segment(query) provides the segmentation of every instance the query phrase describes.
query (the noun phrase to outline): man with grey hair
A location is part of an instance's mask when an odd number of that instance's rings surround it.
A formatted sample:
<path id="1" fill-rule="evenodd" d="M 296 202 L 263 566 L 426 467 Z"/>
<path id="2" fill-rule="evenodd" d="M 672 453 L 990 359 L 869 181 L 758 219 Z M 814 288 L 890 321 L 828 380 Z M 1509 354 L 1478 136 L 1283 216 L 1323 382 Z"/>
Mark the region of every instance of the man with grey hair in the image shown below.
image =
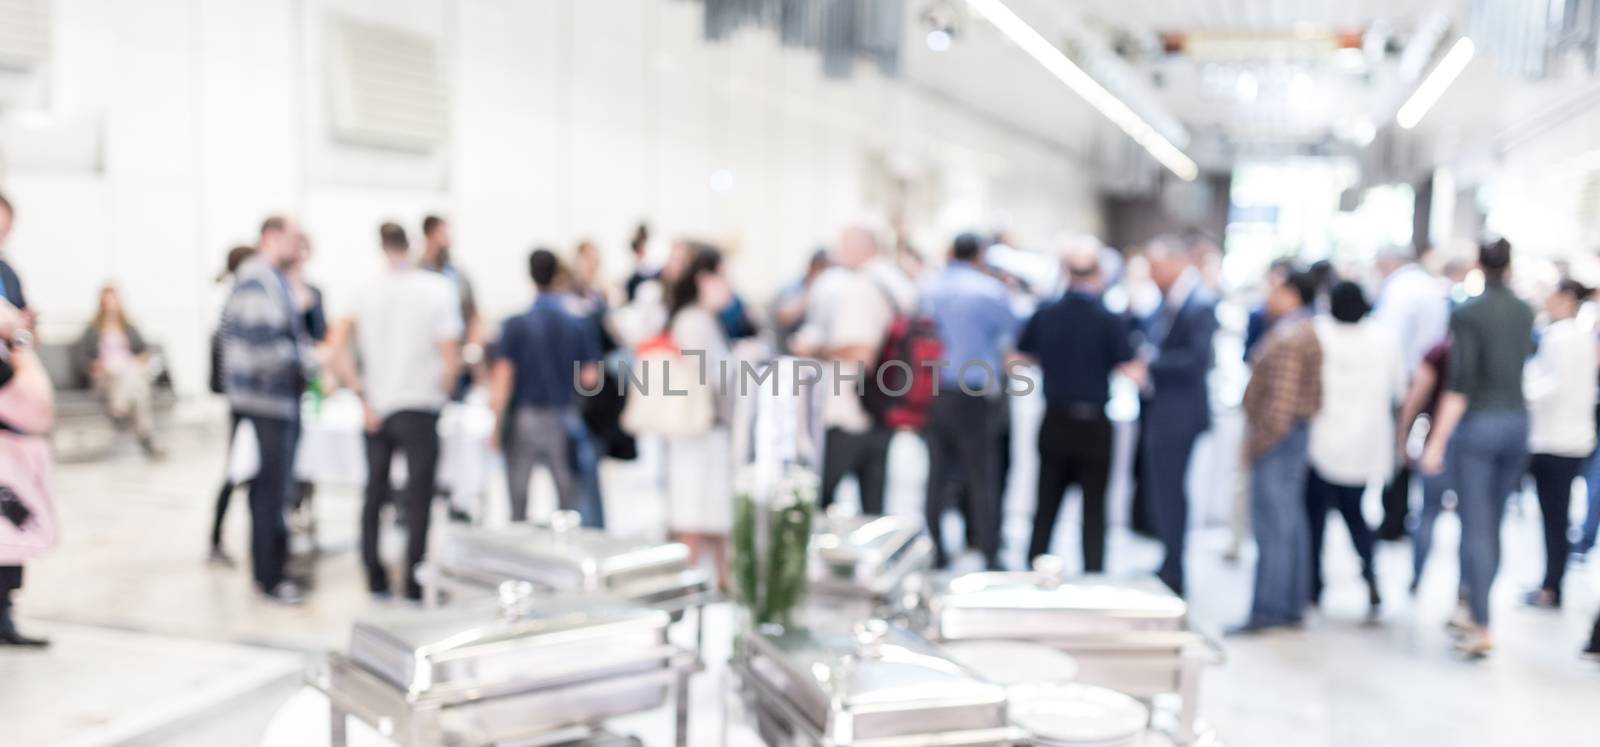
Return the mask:
<path id="1" fill-rule="evenodd" d="M 1148 369 L 1141 409 L 1141 435 L 1145 456 L 1140 479 L 1147 488 L 1149 517 L 1156 534 L 1167 552 L 1157 576 L 1180 596 L 1185 591 L 1184 556 L 1188 517 L 1187 473 L 1194 443 L 1211 426 L 1208 380 L 1214 357 L 1213 340 L 1217 327 L 1214 297 L 1202 287 L 1202 278 L 1181 242 L 1175 237 L 1159 237 L 1145 246 L 1144 255 L 1153 281 L 1162 294 L 1159 306 L 1144 322 L 1144 338 L 1140 357 Z"/>
<path id="2" fill-rule="evenodd" d="M 1448 335 L 1451 306 L 1446 286 L 1419 264 L 1416 254 L 1408 248 L 1390 245 L 1379 251 L 1374 263 L 1382 279 L 1371 317 L 1376 324 L 1390 331 L 1399 342 L 1403 365 L 1408 379 L 1413 376 L 1426 353 Z M 1383 492 L 1384 516 L 1376 531 L 1379 539 L 1389 541 L 1400 540 L 1406 536 L 1410 496 L 1411 471 L 1403 460 Z"/>
<path id="3" fill-rule="evenodd" d="M 820 501 L 823 508 L 832 504 L 838 487 L 845 477 L 854 476 L 857 482 L 862 512 L 869 514 L 883 514 L 889 443 L 893 432 L 866 412 L 853 380 L 830 375 L 836 370 L 852 377 L 860 371 L 870 376 L 895 318 L 916 309 L 916 289 L 889 259 L 880 256 L 877 234 L 867 226 L 857 225 L 844 229 L 832 251 L 833 265 L 816 278 L 802 328 L 791 338 L 791 346 L 797 355 L 821 358 L 829 367 L 829 375 L 823 377 L 824 394 L 823 419 L 825 430 Z"/>

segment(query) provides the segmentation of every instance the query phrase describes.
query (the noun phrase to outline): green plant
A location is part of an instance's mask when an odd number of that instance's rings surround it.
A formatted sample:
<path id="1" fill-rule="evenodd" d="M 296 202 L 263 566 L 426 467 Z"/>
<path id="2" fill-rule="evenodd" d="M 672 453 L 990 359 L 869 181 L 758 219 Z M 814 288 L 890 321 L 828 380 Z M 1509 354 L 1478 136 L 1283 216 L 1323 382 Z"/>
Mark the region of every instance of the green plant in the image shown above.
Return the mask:
<path id="1" fill-rule="evenodd" d="M 733 550 L 731 562 L 737 599 L 748 611 L 753 625 L 791 624 L 794 610 L 803 602 L 806 593 L 808 556 L 815 503 L 788 491 L 783 500 L 764 505 L 757 502 L 750 493 L 742 493 L 736 499 L 736 516 L 732 534 Z"/>

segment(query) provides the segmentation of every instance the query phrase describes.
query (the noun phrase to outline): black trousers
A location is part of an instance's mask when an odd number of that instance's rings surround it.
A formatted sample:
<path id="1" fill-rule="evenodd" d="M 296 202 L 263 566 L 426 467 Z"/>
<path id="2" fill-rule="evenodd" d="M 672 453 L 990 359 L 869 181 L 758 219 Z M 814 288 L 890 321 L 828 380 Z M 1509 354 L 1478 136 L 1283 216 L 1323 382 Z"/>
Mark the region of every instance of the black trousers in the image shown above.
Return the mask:
<path id="1" fill-rule="evenodd" d="M 1040 457 L 1036 511 L 1029 553 L 1030 561 L 1049 552 L 1058 515 L 1066 490 L 1073 485 L 1079 486 L 1082 493 L 1082 539 L 1083 567 L 1086 574 L 1104 571 L 1106 524 L 1106 490 L 1111 466 L 1113 430 L 1102 405 L 1050 406 L 1046 410 L 1039 432 L 1038 449 Z"/>
<path id="2" fill-rule="evenodd" d="M 1139 437 L 1134 440 L 1134 449 L 1131 468 L 1132 472 L 1129 527 L 1135 534 L 1149 538 L 1156 538 L 1155 524 L 1150 515 L 1150 481 L 1145 478 L 1146 463 L 1148 450 L 1144 436 L 1147 421 L 1142 413 L 1137 426 Z M 1148 407 L 1148 403 L 1143 404 L 1141 411 Z"/>
<path id="3" fill-rule="evenodd" d="M 285 518 L 285 510 L 293 480 L 295 450 L 300 424 L 295 420 L 249 415 L 243 418 L 251 423 L 257 437 L 259 453 L 259 472 L 250 484 L 249 498 L 252 520 L 251 560 L 255 582 L 264 591 L 270 591 L 283 580 L 288 553 L 288 530 Z"/>
<path id="4" fill-rule="evenodd" d="M 1382 503 L 1384 515 L 1376 531 L 1377 538 L 1385 540 L 1396 540 L 1404 537 L 1407 532 L 1407 518 L 1410 505 L 1412 473 L 1408 465 L 1402 464 L 1396 470 L 1391 480 L 1385 487 L 1382 494 Z"/>
<path id="5" fill-rule="evenodd" d="M 1002 517 L 1011 462 L 1011 427 L 1009 394 L 993 399 L 992 404 L 995 409 L 995 468 L 994 472 L 996 496 L 1000 506 Z M 971 511 L 971 502 L 965 491 L 966 481 L 957 474 L 947 481 L 947 488 L 950 494 L 948 506 L 953 506 L 959 513 L 963 521 L 967 546 L 977 547 L 982 545 L 975 532 Z M 997 524 L 992 531 L 999 532 L 1001 527 Z M 994 541 L 998 544 L 1000 538 L 996 537 Z"/>
<path id="6" fill-rule="evenodd" d="M 236 486 L 230 475 L 225 474 L 222 485 L 219 491 L 215 504 L 211 535 L 211 547 L 215 549 L 220 547 L 225 516 Z M 228 440 L 229 454 L 242 417 L 238 412 L 230 410 Z M 229 465 L 225 461 L 225 473 Z"/>
<path id="7" fill-rule="evenodd" d="M 929 454 L 929 472 L 925 508 L 926 521 L 935 546 L 936 566 L 943 567 L 949 563 L 941 530 L 941 522 L 951 495 L 948 485 L 958 478 L 967 496 L 973 535 L 988 567 L 998 569 L 1000 508 L 994 474 L 997 467 L 996 442 L 994 435 L 996 409 L 990 399 L 981 395 L 970 395 L 958 390 L 941 391 L 934 401 L 925 435 Z"/>
<path id="8" fill-rule="evenodd" d="M 10 594 L 22 587 L 23 577 L 23 566 L 17 565 L 0 565 L 0 611 L 7 609 L 11 603 Z"/>
<path id="9" fill-rule="evenodd" d="M 385 417 L 377 432 L 368 434 L 366 440 L 368 475 L 361 521 L 361 548 L 370 592 L 381 593 L 389 592 L 390 582 L 379 556 L 380 515 L 383 505 L 393 500 L 390 472 L 393 458 L 397 450 L 405 456 L 408 469 L 407 483 L 399 496 L 403 503 L 395 507 L 406 516 L 407 540 L 405 574 L 405 593 L 408 598 L 421 599 L 421 590 L 414 571 L 425 556 L 440 445 L 437 412 L 403 411 Z"/>
<path id="10" fill-rule="evenodd" d="M 1570 551 L 1568 535 L 1572 484 L 1586 460 L 1580 457 L 1566 457 L 1549 454 L 1533 454 L 1530 459 L 1529 470 L 1534 479 L 1542 516 L 1546 558 L 1546 570 L 1541 589 L 1560 595 Z"/>
<path id="11" fill-rule="evenodd" d="M 864 433 L 854 433 L 837 428 L 826 430 L 819 501 L 824 509 L 833 502 L 837 487 L 847 475 L 853 475 L 858 481 L 862 513 L 873 515 L 883 515 L 888 453 L 892 432 L 887 429 L 875 426 Z"/>
<path id="12" fill-rule="evenodd" d="M 1365 486 L 1350 486 L 1330 483 L 1313 469 L 1307 478 L 1305 500 L 1311 544 L 1311 577 L 1310 602 L 1319 602 L 1324 585 L 1321 560 L 1328 512 L 1336 508 L 1346 524 L 1362 564 L 1363 578 L 1370 582 L 1375 581 L 1374 562 L 1376 535 L 1363 516 L 1361 506 Z"/>

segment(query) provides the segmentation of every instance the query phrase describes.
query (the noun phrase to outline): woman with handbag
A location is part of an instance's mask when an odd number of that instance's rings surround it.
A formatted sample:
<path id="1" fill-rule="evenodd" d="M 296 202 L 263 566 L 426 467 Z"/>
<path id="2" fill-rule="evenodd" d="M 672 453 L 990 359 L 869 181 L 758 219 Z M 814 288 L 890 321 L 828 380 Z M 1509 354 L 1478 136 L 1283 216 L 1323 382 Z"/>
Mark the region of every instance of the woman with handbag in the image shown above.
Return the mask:
<path id="1" fill-rule="evenodd" d="M 0 390 L 0 646 L 41 647 L 48 645 L 47 640 L 28 637 L 18 631 L 12 613 L 12 593 L 22 586 L 23 564 L 51 548 L 56 542 L 56 518 L 48 489 L 52 461 L 46 435 L 54 423 L 53 389 L 47 374 L 31 347 L 32 339 L 21 313 L 7 302 L 0 301 Z"/>
<path id="2" fill-rule="evenodd" d="M 709 554 L 715 566 L 720 589 L 727 589 L 727 544 L 733 516 L 733 459 L 730 433 L 731 405 L 729 379 L 737 367 L 717 315 L 731 300 L 732 290 L 722 271 L 721 253 L 709 247 L 699 247 L 668 293 L 670 308 L 668 330 L 680 356 L 672 359 L 671 394 L 709 402 L 710 416 L 701 420 L 705 427 L 665 436 L 669 532 L 674 539 L 688 546 L 694 566 Z"/>

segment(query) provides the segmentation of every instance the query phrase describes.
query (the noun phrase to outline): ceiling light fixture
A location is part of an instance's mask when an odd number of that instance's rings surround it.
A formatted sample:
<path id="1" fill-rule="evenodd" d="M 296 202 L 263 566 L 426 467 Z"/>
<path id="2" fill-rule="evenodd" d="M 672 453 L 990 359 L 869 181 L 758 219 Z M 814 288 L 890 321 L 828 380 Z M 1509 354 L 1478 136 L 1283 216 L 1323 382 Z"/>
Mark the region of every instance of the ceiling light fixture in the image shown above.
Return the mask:
<path id="1" fill-rule="evenodd" d="M 1007 6 L 1002 0 L 967 0 L 969 7 L 989 21 L 1009 39 L 1146 150 L 1159 162 L 1183 180 L 1192 181 L 1198 176 L 1198 165 L 1124 102 L 1069 59 L 1065 54 Z"/>
<path id="2" fill-rule="evenodd" d="M 1475 47 L 1470 38 L 1463 36 L 1456 42 L 1396 113 L 1396 121 L 1403 129 L 1411 129 L 1417 126 L 1448 88 L 1464 70 L 1474 55 Z"/>

